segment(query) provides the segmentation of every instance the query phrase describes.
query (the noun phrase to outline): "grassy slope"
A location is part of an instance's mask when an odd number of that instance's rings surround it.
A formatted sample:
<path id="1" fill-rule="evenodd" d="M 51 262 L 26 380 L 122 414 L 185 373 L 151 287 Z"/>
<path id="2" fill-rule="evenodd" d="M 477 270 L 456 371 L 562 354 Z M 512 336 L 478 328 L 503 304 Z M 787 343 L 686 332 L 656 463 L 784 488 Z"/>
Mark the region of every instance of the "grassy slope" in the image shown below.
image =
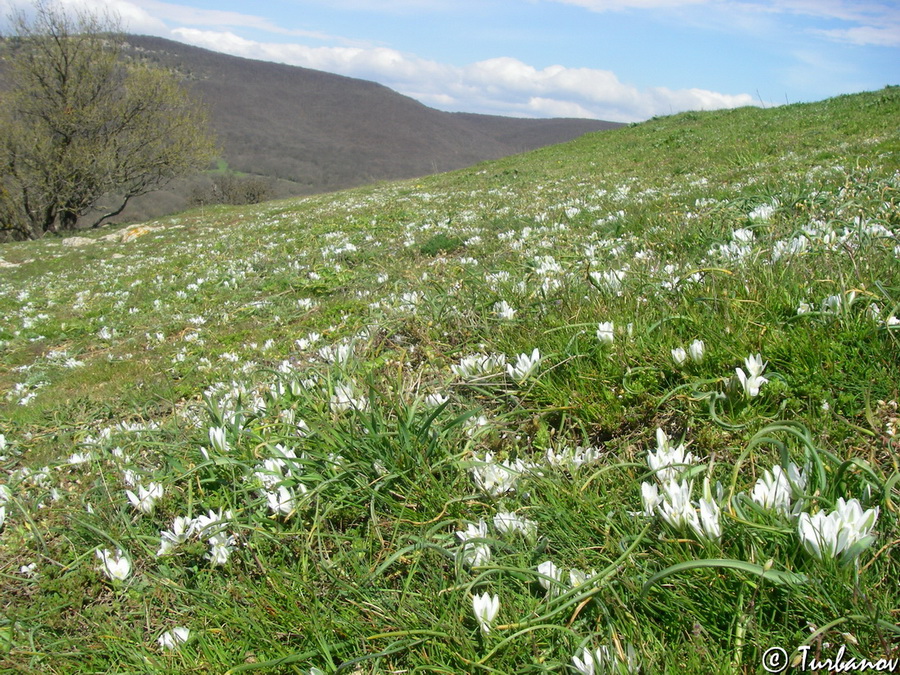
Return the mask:
<path id="1" fill-rule="evenodd" d="M 892 89 L 805 105 L 677 115 L 445 175 L 252 208 L 197 211 L 150 224 L 144 236 L 69 248 L 58 240 L 4 245 L 0 257 L 20 266 L 0 269 L 1 392 L 0 417 L 11 497 L 0 541 L 2 666 L 24 672 L 220 672 L 228 667 L 266 666 L 268 672 L 347 671 L 382 672 L 413 667 L 428 672 L 566 672 L 580 646 L 634 646 L 646 672 L 756 672 L 768 646 L 820 645 L 824 658 L 844 643 L 855 656 L 884 657 L 897 642 L 897 462 L 898 334 L 888 318 L 900 312 L 898 185 L 900 90 Z M 801 503 L 807 512 L 831 511 L 838 496 L 880 508 L 874 544 L 851 565 L 817 561 L 800 546 L 795 519 L 756 506 L 746 495 L 767 469 L 788 458 L 809 469 Z M 657 427 L 691 444 L 695 501 L 705 477 L 722 484 L 722 538 L 712 543 L 656 518 L 636 517 Z M 229 508 L 236 550 L 225 565 L 212 565 L 196 536 L 170 556 L 156 557 L 160 534 L 174 519 Z M 512 359 L 538 346 L 544 361 L 524 383 L 502 375 L 467 380 L 450 371 L 467 354 L 498 352 Z M 299 495 L 290 514 L 272 515 L 254 472 L 281 445 L 296 450 L 281 483 Z M 472 480 L 487 451 L 498 460 L 534 462 L 508 493 L 491 497 Z M 138 514 L 125 498 L 125 469 L 165 487 L 153 514 Z M 483 518 L 492 558 L 481 566 L 466 565 L 456 533 Z M 95 548 L 123 548 L 135 570 L 125 582 L 111 582 L 98 569 Z M 472 614 L 471 595 L 483 591 L 501 596 L 497 629 L 481 635 Z M 746 397 L 732 375 L 756 352 L 768 363 L 759 396 Z M 547 466 L 545 453 L 578 446 L 598 447 L 600 459 L 579 468 Z M 506 510 L 537 522 L 537 537 L 500 534 L 491 519 Z M 683 569 L 644 589 L 653 573 L 701 559 L 731 559 L 744 566 Z M 191 640 L 177 652 L 162 652 L 154 640 L 174 625 L 191 628 Z M 367 410 L 342 412 L 331 401 L 338 383 L 351 383 Z M 535 568 L 548 559 L 562 570 L 562 594 L 547 595 Z M 707 345 L 702 363 L 675 364 L 670 351 L 699 338 Z M 330 364 L 320 348 L 344 344 L 353 350 L 347 362 Z M 744 563 L 802 575 L 804 582 L 785 584 Z M 568 569 L 599 572 L 588 585 L 569 591 Z M 228 449 L 210 447 L 209 427 L 225 427 Z M 614 344 L 597 341 L 597 323 L 614 322 Z M 512 320 L 499 319 L 493 307 L 503 299 L 518 311 Z M 431 392 L 449 397 L 435 413 L 425 405 Z M 91 454 L 84 464 L 67 463 L 75 452 Z M 33 561 L 37 577 L 18 571 Z M 618 285 L 602 274 L 623 271 Z"/>

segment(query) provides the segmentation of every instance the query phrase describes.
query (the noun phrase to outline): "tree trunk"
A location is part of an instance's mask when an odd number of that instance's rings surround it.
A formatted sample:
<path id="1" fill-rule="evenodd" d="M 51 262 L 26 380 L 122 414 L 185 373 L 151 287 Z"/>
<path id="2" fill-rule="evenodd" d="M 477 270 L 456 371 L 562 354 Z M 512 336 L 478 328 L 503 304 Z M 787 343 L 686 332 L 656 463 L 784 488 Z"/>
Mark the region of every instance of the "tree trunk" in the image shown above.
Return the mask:
<path id="1" fill-rule="evenodd" d="M 126 206 L 129 200 L 132 195 L 126 195 L 121 203 L 118 208 L 102 216 L 90 225 L 91 229 L 95 229 L 99 227 L 102 222 L 108 218 L 114 217 L 122 212 Z"/>
<path id="2" fill-rule="evenodd" d="M 58 229 L 63 231 L 75 229 L 78 219 L 78 213 L 71 210 L 63 210 L 58 215 Z"/>

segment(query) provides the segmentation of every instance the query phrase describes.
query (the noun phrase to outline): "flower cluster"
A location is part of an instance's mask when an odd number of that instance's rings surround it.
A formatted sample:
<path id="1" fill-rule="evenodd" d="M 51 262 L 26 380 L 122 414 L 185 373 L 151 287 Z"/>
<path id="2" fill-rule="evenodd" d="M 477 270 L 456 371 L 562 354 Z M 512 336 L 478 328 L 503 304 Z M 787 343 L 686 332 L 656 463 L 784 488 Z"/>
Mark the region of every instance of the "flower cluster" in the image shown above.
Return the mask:
<path id="1" fill-rule="evenodd" d="M 207 514 L 198 516 L 192 519 L 181 517 L 175 518 L 171 529 L 160 532 L 161 541 L 157 556 L 162 556 L 172 554 L 178 546 L 192 538 L 205 539 L 209 546 L 209 550 L 205 557 L 214 565 L 222 565 L 226 563 L 235 547 L 237 537 L 227 532 L 228 521 L 234 520 L 232 511 L 216 512 L 210 510 Z"/>
<path id="2" fill-rule="evenodd" d="M 838 498 L 833 511 L 827 515 L 824 510 L 812 514 L 800 513 L 798 524 L 798 530 L 801 542 L 809 554 L 820 560 L 840 557 L 846 562 L 852 561 L 873 542 L 869 534 L 878 519 L 879 511 L 878 507 L 863 511 L 860 502 L 854 498 L 846 501 L 842 498 Z"/>
<path id="3" fill-rule="evenodd" d="M 791 461 L 786 471 L 779 465 L 775 465 L 771 471 L 766 470 L 762 477 L 758 479 L 751 493 L 751 499 L 765 509 L 774 510 L 786 515 L 798 515 L 803 506 L 803 502 L 799 499 L 804 493 L 807 483 L 807 476 Z"/>
<path id="4" fill-rule="evenodd" d="M 720 508 L 716 500 L 712 496 L 708 482 L 704 482 L 704 496 L 697 502 L 692 502 L 693 481 L 682 480 L 682 474 L 685 468 L 691 466 L 695 461 L 693 454 L 686 452 L 686 446 L 683 442 L 674 447 L 663 429 L 656 429 L 657 448 L 655 453 L 648 451 L 647 459 L 649 468 L 654 471 L 658 483 L 643 482 L 641 488 L 643 508 L 646 516 L 651 517 L 657 513 L 673 528 L 680 530 L 689 528 L 700 538 L 709 541 L 716 541 L 721 537 Z"/>
<path id="5" fill-rule="evenodd" d="M 573 447 L 569 445 L 564 445 L 561 447 L 548 447 L 545 452 L 545 458 L 547 462 L 551 467 L 563 469 L 571 473 L 575 472 L 583 466 L 598 463 L 602 457 L 602 451 L 600 448 L 591 446 L 579 446 Z"/>
<path id="6" fill-rule="evenodd" d="M 554 562 L 547 560 L 537 565 L 538 581 L 549 597 L 553 597 L 559 594 L 563 591 L 563 570 L 558 567 Z M 596 570 L 585 572 L 576 568 L 570 568 L 568 576 L 569 585 L 573 588 L 577 588 L 596 576 Z"/>
<path id="7" fill-rule="evenodd" d="M 673 361 L 679 366 L 684 364 L 687 360 L 689 356 L 694 363 L 701 363 L 703 359 L 705 348 L 704 342 L 698 339 L 693 341 L 687 350 L 680 346 L 671 350 Z"/>
<path id="8" fill-rule="evenodd" d="M 582 675 L 595 675 L 595 673 L 640 673 L 640 665 L 634 645 L 626 644 L 622 650 L 603 645 L 594 650 L 590 650 L 586 647 L 582 649 L 580 658 L 577 654 L 572 658 L 573 667 Z"/>
<path id="9" fill-rule="evenodd" d="M 307 488 L 299 479 L 298 463 L 303 459 L 297 457 L 294 450 L 286 447 L 281 444 L 275 444 L 274 449 L 277 456 L 265 459 L 262 463 L 257 465 L 250 478 L 260 483 L 259 495 L 265 500 L 270 511 L 277 515 L 289 515 L 297 509 L 300 497 L 308 492 Z"/>
<path id="10" fill-rule="evenodd" d="M 501 534 L 507 535 L 515 533 L 519 533 L 529 541 L 535 540 L 537 536 L 537 522 L 523 517 L 512 512 L 497 512 L 493 518 L 493 524 L 497 531 Z"/>
<path id="11" fill-rule="evenodd" d="M 517 312 L 506 300 L 501 300 L 494 305 L 494 311 L 501 320 L 509 321 L 513 320 Z"/>
<path id="12" fill-rule="evenodd" d="M 333 412 L 342 412 L 353 410 L 363 412 L 368 410 L 368 400 L 357 393 L 355 387 L 352 382 L 339 382 L 334 385 L 333 392 L 330 401 L 330 406 Z"/>
<path id="13" fill-rule="evenodd" d="M 521 475 L 534 468 L 534 465 L 521 459 L 511 460 L 507 459 L 500 462 L 495 461 L 493 453 L 487 451 L 480 459 L 476 458 L 476 464 L 472 467 L 471 471 L 474 482 L 480 490 L 493 497 L 498 497 L 504 494 L 515 491 L 517 483 Z"/>
<path id="14" fill-rule="evenodd" d="M 506 365 L 506 357 L 502 354 L 495 354 L 487 355 L 479 353 L 469 355 L 462 358 L 458 364 L 451 365 L 451 371 L 463 380 L 470 380 L 485 376 L 492 375 L 502 371 Z"/>
<path id="15" fill-rule="evenodd" d="M 455 533 L 461 544 L 456 556 L 458 560 L 468 567 L 476 567 L 485 565 L 490 561 L 492 554 L 487 522 L 480 520 L 476 523 L 469 523 L 464 530 L 460 530 Z M 537 523 L 512 512 L 498 512 L 492 520 L 495 530 L 501 535 L 519 534 L 527 541 L 533 542 L 537 536 Z"/>

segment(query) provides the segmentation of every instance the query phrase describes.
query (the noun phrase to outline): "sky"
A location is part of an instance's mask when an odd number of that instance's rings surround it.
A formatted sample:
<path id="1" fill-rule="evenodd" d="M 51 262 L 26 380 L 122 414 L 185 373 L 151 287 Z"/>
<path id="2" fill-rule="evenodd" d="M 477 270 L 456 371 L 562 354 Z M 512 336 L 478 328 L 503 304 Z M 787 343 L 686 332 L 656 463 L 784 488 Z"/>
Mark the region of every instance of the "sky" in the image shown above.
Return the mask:
<path id="1" fill-rule="evenodd" d="M 232 0 L 57 0 L 65 7 L 99 11 L 106 7 L 119 15 L 127 32 L 155 35 L 242 57 L 274 61 L 375 81 L 437 109 L 525 117 L 586 117 L 627 123 L 684 111 L 813 101 L 900 83 L 900 0 L 270 0 L 266 2 L 239 2 Z M 11 10 L 32 4 L 21 0 L 0 0 L 0 28 L 5 30 Z"/>

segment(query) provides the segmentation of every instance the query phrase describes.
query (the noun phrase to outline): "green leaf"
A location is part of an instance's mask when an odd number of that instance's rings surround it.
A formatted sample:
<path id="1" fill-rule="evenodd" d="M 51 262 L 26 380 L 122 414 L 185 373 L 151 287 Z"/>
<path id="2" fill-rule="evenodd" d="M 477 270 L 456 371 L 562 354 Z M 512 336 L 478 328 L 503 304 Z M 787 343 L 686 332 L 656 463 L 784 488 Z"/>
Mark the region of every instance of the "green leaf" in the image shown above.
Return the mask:
<path id="1" fill-rule="evenodd" d="M 798 584 L 808 581 L 805 575 L 789 572 L 774 571 L 753 563 L 744 561 L 725 559 L 702 559 L 700 560 L 683 562 L 669 567 L 655 574 L 643 585 L 641 595 L 645 595 L 650 588 L 663 578 L 691 569 L 704 568 L 729 568 L 745 572 L 772 582 L 779 585 L 784 584 Z"/>

